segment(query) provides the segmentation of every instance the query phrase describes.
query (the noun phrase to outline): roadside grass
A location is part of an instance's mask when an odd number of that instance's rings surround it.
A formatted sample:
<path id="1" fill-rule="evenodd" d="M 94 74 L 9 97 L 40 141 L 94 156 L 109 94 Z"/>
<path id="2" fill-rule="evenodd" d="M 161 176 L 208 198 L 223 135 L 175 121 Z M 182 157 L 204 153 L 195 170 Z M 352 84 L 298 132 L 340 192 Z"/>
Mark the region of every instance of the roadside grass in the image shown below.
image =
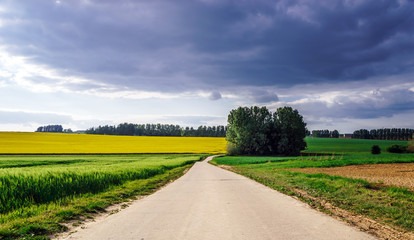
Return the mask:
<path id="1" fill-rule="evenodd" d="M 73 197 L 64 198 L 52 203 L 34 205 L 22 208 L 0 215 L 0 239 L 4 240 L 13 239 L 47 239 L 54 234 L 67 230 L 66 226 L 61 224 L 70 220 L 78 220 L 71 225 L 76 226 L 87 218 L 92 218 L 95 213 L 105 212 L 105 208 L 111 205 L 128 201 L 134 199 L 138 196 L 144 196 L 152 193 L 162 186 L 183 175 L 186 170 L 190 168 L 192 164 L 187 165 L 168 170 L 161 174 L 145 179 L 141 179 L 130 181 L 118 186 L 113 186 L 102 192 L 97 194 L 88 193 Z"/>
<path id="2" fill-rule="evenodd" d="M 344 155 L 323 155 L 291 157 L 264 157 L 242 156 L 235 157 L 231 156 L 218 157 L 213 160 L 216 164 L 223 165 L 232 165 L 230 166 L 248 164 L 272 163 L 276 163 L 278 164 L 269 165 L 270 168 L 293 168 L 324 167 L 338 167 L 350 165 L 372 164 L 389 163 L 407 163 L 414 162 L 414 154 L 394 154 L 388 153 L 377 155 L 362 153 L 354 155 L 350 154 Z"/>

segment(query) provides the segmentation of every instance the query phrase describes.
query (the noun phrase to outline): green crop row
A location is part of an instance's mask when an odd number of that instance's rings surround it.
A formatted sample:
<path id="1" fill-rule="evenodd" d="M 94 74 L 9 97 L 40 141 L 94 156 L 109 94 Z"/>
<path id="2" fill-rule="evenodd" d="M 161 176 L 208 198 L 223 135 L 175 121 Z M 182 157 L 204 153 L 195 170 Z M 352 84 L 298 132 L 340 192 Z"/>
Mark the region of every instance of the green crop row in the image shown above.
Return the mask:
<path id="1" fill-rule="evenodd" d="M 54 156 L 50 158 L 48 163 L 48 157 L 33 158 L 31 167 L 23 164 L 24 168 L 18 165 L 14 167 L 9 166 L 18 163 L 16 157 L 1 156 L 0 166 L 8 164 L 5 168 L 0 168 L 0 213 L 4 214 L 10 211 L 36 204 L 41 204 L 56 201 L 63 198 L 73 197 L 80 194 L 101 192 L 111 186 L 123 184 L 127 181 L 139 179 L 145 179 L 165 172 L 171 169 L 189 164 L 200 159 L 200 155 L 161 155 L 155 156 L 139 155 L 127 156 L 123 156 L 121 160 L 119 156 L 101 156 L 94 159 L 90 156 L 85 157 L 89 159 L 80 160 L 78 156 Z M 30 156 L 19 158 L 22 162 L 27 161 Z"/>

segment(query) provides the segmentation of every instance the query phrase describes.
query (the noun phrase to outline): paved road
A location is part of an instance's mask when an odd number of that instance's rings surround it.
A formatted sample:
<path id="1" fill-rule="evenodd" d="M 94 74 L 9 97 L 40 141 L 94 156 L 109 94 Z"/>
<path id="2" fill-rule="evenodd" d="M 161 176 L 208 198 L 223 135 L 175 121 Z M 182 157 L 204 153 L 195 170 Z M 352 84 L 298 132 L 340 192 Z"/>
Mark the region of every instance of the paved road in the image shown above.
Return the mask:
<path id="1" fill-rule="evenodd" d="M 216 239 L 220 240 L 233 239 L 261 239 L 315 239 L 319 240 L 328 239 L 350 239 L 354 240 L 363 239 L 376 239 L 324 214 L 310 208 L 306 204 L 268 188 L 244 177 L 211 165 L 204 161 L 195 164 L 187 174 L 154 194 L 136 202 L 129 207 L 100 221 L 92 223 L 85 228 L 71 235 L 67 239 L 100 239 L 134 239 L 141 240 L 164 239 L 175 239 L 179 240 L 188 239 Z"/>

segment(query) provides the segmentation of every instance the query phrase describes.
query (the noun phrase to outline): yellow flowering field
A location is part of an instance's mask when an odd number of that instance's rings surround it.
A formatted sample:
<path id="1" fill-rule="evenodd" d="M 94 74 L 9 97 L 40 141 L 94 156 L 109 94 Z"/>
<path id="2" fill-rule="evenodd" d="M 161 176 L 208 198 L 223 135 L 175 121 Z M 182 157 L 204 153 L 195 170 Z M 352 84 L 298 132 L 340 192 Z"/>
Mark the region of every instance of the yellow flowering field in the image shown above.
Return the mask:
<path id="1" fill-rule="evenodd" d="M 226 143 L 225 138 L 209 137 L 161 137 L 139 136 L 121 136 L 99 135 L 75 134 L 53 133 L 23 132 L 0 132 L 0 154 L 62 154 L 89 153 L 93 154 L 100 153 L 225 153 Z"/>

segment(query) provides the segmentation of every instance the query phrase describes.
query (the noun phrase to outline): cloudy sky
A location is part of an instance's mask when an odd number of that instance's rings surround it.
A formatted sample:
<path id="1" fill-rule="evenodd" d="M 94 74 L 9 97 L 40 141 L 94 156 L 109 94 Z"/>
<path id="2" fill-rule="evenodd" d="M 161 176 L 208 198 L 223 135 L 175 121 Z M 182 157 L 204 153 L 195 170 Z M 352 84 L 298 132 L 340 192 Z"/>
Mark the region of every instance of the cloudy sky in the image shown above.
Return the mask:
<path id="1" fill-rule="evenodd" d="M 25 1 L 3 0 L 0 4 L 0 131 L 34 131 L 39 125 L 58 124 L 77 130 L 104 124 L 117 124 L 122 122 L 145 123 L 172 123 L 187 126 L 226 124 L 228 112 L 238 106 L 265 105 L 273 111 L 282 106 L 290 106 L 299 110 L 308 124 L 309 129 L 337 129 L 344 133 L 360 128 L 405 127 L 414 128 L 414 2 L 409 0 L 233 0 L 147 0 L 134 1 L 90 0 L 41 0 Z"/>

